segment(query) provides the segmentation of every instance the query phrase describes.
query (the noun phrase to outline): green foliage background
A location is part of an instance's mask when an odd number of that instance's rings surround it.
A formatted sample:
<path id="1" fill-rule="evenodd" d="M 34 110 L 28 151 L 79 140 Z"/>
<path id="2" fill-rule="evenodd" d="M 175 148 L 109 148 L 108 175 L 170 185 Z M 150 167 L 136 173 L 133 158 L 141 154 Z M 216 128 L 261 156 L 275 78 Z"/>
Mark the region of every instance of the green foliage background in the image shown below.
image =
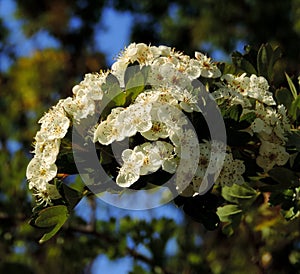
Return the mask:
<path id="1" fill-rule="evenodd" d="M 245 0 L 241 1 L 231 0 L 146 1 L 114 0 L 110 1 L 74 0 L 60 0 L 24 1 L 18 0 L 16 17 L 23 20 L 23 30 L 29 39 L 40 30 L 45 30 L 59 42 L 59 47 L 35 51 L 31 56 L 18 57 L 15 46 L 9 41 L 9 31 L 0 16 L 0 54 L 8 56 L 13 62 L 9 70 L 0 72 L 1 117 L 0 143 L 1 147 L 0 162 L 0 273 L 89 273 L 94 260 L 102 253 L 112 260 L 123 258 L 132 258 L 132 273 L 300 273 L 300 218 L 288 222 L 281 216 L 279 206 L 268 207 L 266 195 L 260 195 L 252 206 L 247 209 L 247 214 L 238 223 L 240 209 L 233 204 L 230 209 L 223 208 L 223 219 L 233 224 L 234 232 L 229 238 L 219 229 L 209 232 L 200 224 L 185 216 L 178 222 L 174 216 L 141 220 L 129 217 L 113 217 L 111 205 L 103 205 L 99 208 L 108 216 L 104 221 L 95 215 L 100 203 L 92 196 L 85 197 L 85 206 L 90 215 L 84 218 L 75 211 L 71 215 L 59 234 L 44 244 L 37 243 L 46 230 L 33 228 L 28 224 L 33 203 L 25 179 L 25 170 L 30 158 L 31 143 L 37 129 L 37 120 L 58 99 L 71 95 L 71 89 L 85 73 L 106 68 L 105 55 L 96 49 L 94 39 L 97 24 L 101 18 L 104 7 L 110 6 L 118 10 L 131 12 L 134 22 L 131 32 L 131 41 L 169 45 L 190 54 L 196 50 L 202 50 L 210 54 L 219 49 L 229 56 L 239 43 L 250 44 L 255 50 L 268 41 L 272 46 L 279 45 L 284 55 L 273 71 L 276 76 L 273 81 L 284 89 L 289 87 L 283 74 L 276 74 L 276 70 L 286 71 L 294 82 L 300 73 L 300 0 L 273 1 Z M 81 20 L 81 25 L 75 30 L 69 27 L 69 21 L 75 16 Z M 10 141 L 18 141 L 20 149 L 12 153 L 10 146 Z M 167 252 L 166 245 L 173 241 L 173 253 Z M 240 54 L 234 53 L 233 60 L 237 62 L 241 61 Z M 283 89 L 279 98 L 287 99 Z M 227 210 L 233 216 L 226 215 Z M 280 193 L 286 196 L 290 193 Z"/>

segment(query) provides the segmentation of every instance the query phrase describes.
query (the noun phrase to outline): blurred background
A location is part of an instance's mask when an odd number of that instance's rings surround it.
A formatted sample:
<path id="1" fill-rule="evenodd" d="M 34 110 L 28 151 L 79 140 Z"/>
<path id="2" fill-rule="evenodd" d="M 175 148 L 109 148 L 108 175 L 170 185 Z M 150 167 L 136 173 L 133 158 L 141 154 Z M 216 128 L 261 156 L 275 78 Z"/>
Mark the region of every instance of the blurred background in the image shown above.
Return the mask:
<path id="1" fill-rule="evenodd" d="M 130 211 L 116 208 L 92 197 L 82 200 L 60 233 L 56 237 L 41 245 L 37 243 L 43 232 L 28 226 L 33 202 L 25 178 L 26 166 L 31 158 L 32 140 L 38 128 L 37 122 L 43 113 L 60 99 L 71 95 L 71 87 L 83 79 L 85 73 L 106 69 L 111 65 L 118 52 L 131 42 L 139 42 L 168 45 L 191 55 L 195 50 L 204 52 L 218 61 L 230 61 L 230 52 L 237 50 L 242 52 L 245 45 L 257 47 L 266 42 L 280 45 L 283 52 L 283 64 L 289 74 L 296 77 L 300 74 L 300 0 L 264 0 L 185 0 L 166 1 L 162 0 L 39 0 L 0 0 L 0 209 L 0 273 L 71 273 L 221 273 L 300 273 L 300 218 L 288 223 L 281 218 L 277 209 L 254 208 L 232 237 L 228 238 L 219 230 L 207 232 L 202 226 L 188 218 L 171 203 L 156 209 L 145 211 Z"/>

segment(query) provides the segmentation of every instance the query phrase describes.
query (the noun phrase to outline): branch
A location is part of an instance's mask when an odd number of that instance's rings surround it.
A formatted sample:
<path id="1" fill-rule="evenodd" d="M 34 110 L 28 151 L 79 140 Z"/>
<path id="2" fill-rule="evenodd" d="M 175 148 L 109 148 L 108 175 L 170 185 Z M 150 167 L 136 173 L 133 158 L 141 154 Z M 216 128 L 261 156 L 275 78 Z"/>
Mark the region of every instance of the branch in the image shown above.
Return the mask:
<path id="1" fill-rule="evenodd" d="M 113 245 L 111 244 L 116 244 L 118 243 L 118 239 L 110 236 L 105 233 L 101 233 L 97 231 L 91 226 L 87 225 L 88 226 L 79 226 L 73 227 L 75 226 L 70 226 L 66 229 L 71 232 L 80 233 L 94 236 L 98 238 L 98 237 L 105 241 L 108 244 Z M 143 262 L 149 265 L 154 269 L 154 268 L 159 267 L 163 274 L 174 274 L 174 273 L 156 264 L 155 261 L 144 255 L 138 252 L 134 249 L 129 247 L 126 247 L 126 251 L 131 257 L 135 259 Z"/>

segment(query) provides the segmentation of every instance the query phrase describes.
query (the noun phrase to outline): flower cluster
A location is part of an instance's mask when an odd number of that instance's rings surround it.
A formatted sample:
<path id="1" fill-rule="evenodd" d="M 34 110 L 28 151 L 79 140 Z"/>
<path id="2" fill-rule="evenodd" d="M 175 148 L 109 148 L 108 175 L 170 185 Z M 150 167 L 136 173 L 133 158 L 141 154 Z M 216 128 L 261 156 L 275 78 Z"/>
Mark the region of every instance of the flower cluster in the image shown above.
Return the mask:
<path id="1" fill-rule="evenodd" d="M 93 142 L 105 147 L 128 138 L 139 139 L 138 143 L 132 142 L 133 146 L 122 151 L 120 165 L 115 167 L 117 171 L 115 182 L 121 187 L 131 187 L 142 176 L 154 173 L 161 170 L 170 174 L 176 174 L 175 184 L 179 194 L 189 196 L 206 192 L 212 186 L 207 182 L 211 179 L 219 185 L 243 184 L 245 168 L 243 160 L 237 159 L 229 147 L 215 140 L 198 140 L 196 132 L 201 129 L 194 128 L 193 119 L 202 113 L 202 105 L 206 103 L 202 95 L 211 92 L 213 98 L 230 106 L 239 105 L 243 107 L 243 116 L 253 112 L 256 117 L 248 128 L 244 130 L 259 140 L 256 162 L 266 173 L 275 165 L 285 165 L 290 155 L 285 151 L 286 134 L 291 128 L 283 105 L 277 106 L 265 78 L 256 76 L 222 74 L 216 63 L 200 52 L 196 52 L 194 58 L 165 46 L 153 46 L 133 43 L 123 50 L 109 71 L 84 75 L 85 79 L 73 88 L 73 96 L 61 100 L 40 119 L 41 129 L 36 133 L 34 156 L 27 168 L 27 178 L 29 182 L 29 188 L 34 190 L 39 203 L 49 204 L 60 196 L 53 181 L 58 175 L 57 159 L 62 147 L 62 139 L 67 138 L 67 132 L 75 125 L 81 124 L 86 118 L 96 116 L 97 120 L 89 129 L 93 136 Z M 103 116 L 101 112 L 107 105 L 107 97 L 113 101 L 116 94 L 109 96 L 109 77 L 115 77 L 120 95 L 126 97 L 123 104 L 114 104 Z M 134 79 L 136 71 L 141 72 L 144 67 L 143 84 L 139 83 L 136 93 L 127 97 L 129 89 L 134 89 L 135 85 L 128 87 L 128 81 Z M 218 88 L 211 91 L 201 84 L 201 79 L 213 80 Z M 133 66 L 137 66 L 138 70 L 132 70 L 132 76 L 128 71 Z M 225 159 L 220 156 L 222 151 L 226 151 Z M 195 86 L 195 79 L 199 84 Z"/>
<path id="2" fill-rule="evenodd" d="M 72 122 L 80 123 L 80 120 L 94 114 L 95 106 L 95 102 L 102 99 L 103 94 L 101 89 L 101 85 L 105 79 L 106 75 L 104 73 L 100 74 L 87 74 L 82 82 L 73 88 L 74 98 L 69 97 L 61 100 L 44 115 L 39 121 L 41 126 L 35 137 L 34 148 L 34 156 L 27 167 L 26 176 L 29 182 L 29 188 L 34 190 L 38 203 L 50 204 L 52 199 L 53 200 L 60 198 L 60 195 L 52 181 L 57 175 L 58 168 L 56 162 L 60 149 L 61 140 L 65 137 Z"/>
<path id="3" fill-rule="evenodd" d="M 269 86 L 267 81 L 264 77 L 260 76 L 259 77 L 253 74 L 248 78 L 245 73 L 239 76 L 228 74 L 222 76 L 220 88 L 212 93 L 215 99 L 220 100 L 224 100 L 230 105 L 240 104 L 243 108 L 243 112 L 242 115 L 253 113 L 256 117 L 247 130 L 248 134 L 255 135 L 259 138 L 260 142 L 259 152 L 256 161 L 257 165 L 261 167 L 266 173 L 276 165 L 283 165 L 287 163 L 289 156 L 284 146 L 287 139 L 287 135 L 290 131 L 290 123 L 287 117 L 286 110 L 283 105 L 278 105 L 277 106 L 272 94 L 269 90 Z"/>

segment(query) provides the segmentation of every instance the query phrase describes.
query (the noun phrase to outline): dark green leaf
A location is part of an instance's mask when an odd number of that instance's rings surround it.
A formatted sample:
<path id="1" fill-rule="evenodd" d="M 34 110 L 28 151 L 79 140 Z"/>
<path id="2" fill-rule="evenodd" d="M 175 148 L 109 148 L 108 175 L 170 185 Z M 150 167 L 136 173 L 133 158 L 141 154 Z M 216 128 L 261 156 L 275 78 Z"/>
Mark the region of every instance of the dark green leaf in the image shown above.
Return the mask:
<path id="1" fill-rule="evenodd" d="M 257 62 L 258 74 L 261 76 L 263 76 L 269 79 L 268 74 L 268 67 L 270 59 L 270 49 L 268 44 L 266 45 L 262 45 L 259 50 L 257 57 Z"/>
<path id="2" fill-rule="evenodd" d="M 241 116 L 239 121 L 241 122 L 245 121 L 249 123 L 250 125 L 257 117 L 255 113 L 256 112 L 249 112 Z"/>
<path id="3" fill-rule="evenodd" d="M 64 199 L 66 200 L 68 209 L 71 210 L 75 207 L 82 198 L 83 196 L 82 192 L 80 192 L 70 187 L 64 183 L 61 183 L 60 186 L 60 192 Z"/>
<path id="4" fill-rule="evenodd" d="M 275 96 L 278 104 L 283 104 L 286 108 L 288 110 L 290 109 L 293 99 L 293 97 L 290 91 L 286 88 L 280 88 L 275 91 Z"/>
<path id="5" fill-rule="evenodd" d="M 44 228 L 52 228 L 49 232 L 45 233 L 39 242 L 42 243 L 49 240 L 51 238 L 56 234 L 68 218 L 69 214 L 67 207 L 63 205 L 56 205 L 58 206 L 54 206 L 46 208 L 42 210 L 38 213 L 37 217 L 34 221 L 34 223 L 37 227 Z"/>
<path id="6" fill-rule="evenodd" d="M 298 175 L 297 177 L 297 174 L 291 170 L 283 167 L 276 167 L 272 169 L 268 172 L 268 173 L 271 178 L 282 186 L 283 189 L 285 189 L 291 186 L 296 186 L 300 185 L 300 179 Z"/>
<path id="7" fill-rule="evenodd" d="M 281 51 L 279 47 L 277 45 L 274 49 L 270 44 L 263 44 L 260 48 L 257 55 L 257 65 L 258 75 L 260 76 L 264 76 L 268 81 L 272 81 L 274 70 L 274 66 L 277 61 L 281 58 Z"/>
<path id="8" fill-rule="evenodd" d="M 288 137 L 287 146 L 290 147 L 295 147 L 297 151 L 299 151 L 300 153 L 300 130 L 295 130 L 291 131 L 291 132 Z"/>
<path id="9" fill-rule="evenodd" d="M 297 90 L 292 80 L 287 73 L 285 73 L 286 79 L 287 79 L 290 90 L 291 93 L 294 99 L 294 101 L 297 97 Z"/>
<path id="10" fill-rule="evenodd" d="M 290 111 L 289 111 L 294 120 L 296 120 L 300 114 L 300 95 L 298 95 L 294 101 L 292 103 L 290 109 Z"/>
<path id="11" fill-rule="evenodd" d="M 240 117 L 242 113 L 243 109 L 241 105 L 234 105 L 225 110 L 224 115 L 223 113 L 224 118 L 229 118 L 235 121 L 239 121 Z"/>

